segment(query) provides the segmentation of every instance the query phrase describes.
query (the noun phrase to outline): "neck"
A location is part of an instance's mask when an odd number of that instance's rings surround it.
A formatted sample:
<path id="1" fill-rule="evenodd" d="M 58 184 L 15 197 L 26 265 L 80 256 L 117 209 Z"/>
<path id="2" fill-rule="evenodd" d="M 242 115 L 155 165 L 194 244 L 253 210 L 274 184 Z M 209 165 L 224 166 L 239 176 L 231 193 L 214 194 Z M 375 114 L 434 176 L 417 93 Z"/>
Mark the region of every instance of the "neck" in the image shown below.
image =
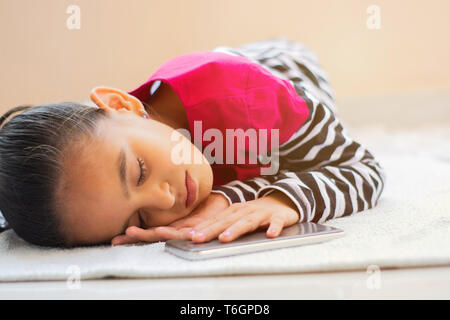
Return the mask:
<path id="1" fill-rule="evenodd" d="M 166 83 L 162 82 L 160 86 L 153 95 L 150 96 L 145 106 L 148 112 L 153 119 L 168 125 L 176 129 L 182 128 L 189 130 L 188 122 L 185 108 L 175 91 Z"/>
<path id="2" fill-rule="evenodd" d="M 160 112 L 157 112 L 155 108 L 148 102 L 143 104 L 145 105 L 144 106 L 151 119 L 165 124 L 175 129 L 187 129 L 189 132 L 189 126 L 187 120 L 187 118 L 183 119 L 177 118 L 178 117 L 174 117 L 173 118 L 174 114 L 165 115 Z"/>

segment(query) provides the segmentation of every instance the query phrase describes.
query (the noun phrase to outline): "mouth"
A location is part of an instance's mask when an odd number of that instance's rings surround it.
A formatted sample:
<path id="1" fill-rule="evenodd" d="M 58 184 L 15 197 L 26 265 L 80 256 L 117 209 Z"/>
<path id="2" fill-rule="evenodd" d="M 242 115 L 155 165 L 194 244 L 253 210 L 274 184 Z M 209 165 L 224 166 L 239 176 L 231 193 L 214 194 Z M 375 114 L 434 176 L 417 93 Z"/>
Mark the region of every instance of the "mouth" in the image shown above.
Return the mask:
<path id="1" fill-rule="evenodd" d="M 185 180 L 185 182 L 187 193 L 185 205 L 187 209 L 189 207 L 196 201 L 197 195 L 197 186 L 195 182 L 190 176 L 188 172 L 186 171 Z"/>

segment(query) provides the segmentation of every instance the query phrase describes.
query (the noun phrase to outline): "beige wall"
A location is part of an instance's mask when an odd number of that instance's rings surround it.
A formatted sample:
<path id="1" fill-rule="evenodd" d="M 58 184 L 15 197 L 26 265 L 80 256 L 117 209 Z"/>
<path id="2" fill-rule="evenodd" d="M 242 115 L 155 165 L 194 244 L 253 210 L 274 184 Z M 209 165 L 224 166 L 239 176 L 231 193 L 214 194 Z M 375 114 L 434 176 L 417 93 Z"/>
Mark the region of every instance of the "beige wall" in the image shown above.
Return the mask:
<path id="1" fill-rule="evenodd" d="M 0 0 L 0 31 L 1 37 L 0 58 L 1 112 L 19 104 L 37 104 L 70 100 L 85 100 L 92 86 L 105 85 L 130 90 L 146 79 L 164 61 L 179 54 L 200 50 L 206 50 L 221 45 L 238 46 L 244 43 L 283 35 L 293 40 L 303 42 L 317 52 L 321 64 L 328 73 L 338 99 L 431 89 L 450 88 L 450 0 L 378 0 L 319 0 L 111 0 Z M 81 30 L 69 30 L 66 26 L 67 6 L 77 4 L 81 10 Z M 366 25 L 367 16 L 366 9 L 373 3 L 381 8 L 381 30 L 369 30 Z"/>

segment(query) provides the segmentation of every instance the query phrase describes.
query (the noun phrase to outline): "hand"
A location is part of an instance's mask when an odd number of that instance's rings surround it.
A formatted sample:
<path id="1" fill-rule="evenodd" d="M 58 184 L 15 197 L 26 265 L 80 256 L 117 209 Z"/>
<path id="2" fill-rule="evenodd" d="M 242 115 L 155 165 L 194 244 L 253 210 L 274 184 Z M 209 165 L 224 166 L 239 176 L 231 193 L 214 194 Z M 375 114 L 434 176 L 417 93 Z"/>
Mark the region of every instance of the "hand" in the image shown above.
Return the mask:
<path id="1" fill-rule="evenodd" d="M 212 193 L 202 202 L 188 215 L 171 223 L 167 226 L 151 227 L 153 228 L 144 229 L 134 226 L 127 228 L 125 234 L 114 237 L 111 242 L 112 245 L 126 244 L 140 242 L 148 242 L 163 241 L 173 239 L 189 239 L 192 237 L 189 233 L 192 229 L 192 227 L 197 225 L 204 221 L 213 217 L 218 213 L 229 207 L 229 202 L 222 194 L 216 193 Z"/>
<path id="2" fill-rule="evenodd" d="M 284 227 L 290 226 L 296 223 L 299 219 L 298 210 L 290 199 L 283 193 L 278 190 L 268 195 L 258 199 L 241 203 L 237 203 L 233 204 L 228 208 L 195 226 L 193 231 L 195 232 L 191 237 L 192 241 L 197 243 L 209 241 L 218 237 L 221 242 L 230 242 L 244 234 L 255 230 L 261 227 L 269 226 L 266 233 L 267 237 L 273 238 L 278 236 Z"/>

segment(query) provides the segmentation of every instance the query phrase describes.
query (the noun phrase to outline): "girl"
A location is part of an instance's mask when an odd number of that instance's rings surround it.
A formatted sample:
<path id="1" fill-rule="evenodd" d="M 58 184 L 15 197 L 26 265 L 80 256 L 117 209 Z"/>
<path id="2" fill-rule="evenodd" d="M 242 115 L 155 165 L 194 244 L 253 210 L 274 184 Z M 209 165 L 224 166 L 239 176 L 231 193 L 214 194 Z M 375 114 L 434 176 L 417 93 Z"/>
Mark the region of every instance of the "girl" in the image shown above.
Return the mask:
<path id="1" fill-rule="evenodd" d="M 17 111 L 23 111 L 4 124 L 0 132 L 0 208 L 10 227 L 25 240 L 38 245 L 67 247 L 108 243 L 113 245 L 184 238 L 197 242 L 205 242 L 216 238 L 225 243 L 258 228 L 266 228 L 267 237 L 277 237 L 283 228 L 299 222 L 310 221 L 320 222 L 369 209 L 376 205 L 385 184 L 385 172 L 368 150 L 348 136 L 337 118 L 333 93 L 314 53 L 302 44 L 281 38 L 246 44 L 239 48 L 219 47 L 212 50 L 181 55 L 166 62 L 145 83 L 127 93 L 115 88 L 97 87 L 92 90 L 89 103 L 67 102 L 30 107 L 25 106 L 12 109 L 3 116 L 0 123 Z M 235 143 L 243 134 L 244 144 Z M 179 161 L 180 155 L 191 161 Z"/>

